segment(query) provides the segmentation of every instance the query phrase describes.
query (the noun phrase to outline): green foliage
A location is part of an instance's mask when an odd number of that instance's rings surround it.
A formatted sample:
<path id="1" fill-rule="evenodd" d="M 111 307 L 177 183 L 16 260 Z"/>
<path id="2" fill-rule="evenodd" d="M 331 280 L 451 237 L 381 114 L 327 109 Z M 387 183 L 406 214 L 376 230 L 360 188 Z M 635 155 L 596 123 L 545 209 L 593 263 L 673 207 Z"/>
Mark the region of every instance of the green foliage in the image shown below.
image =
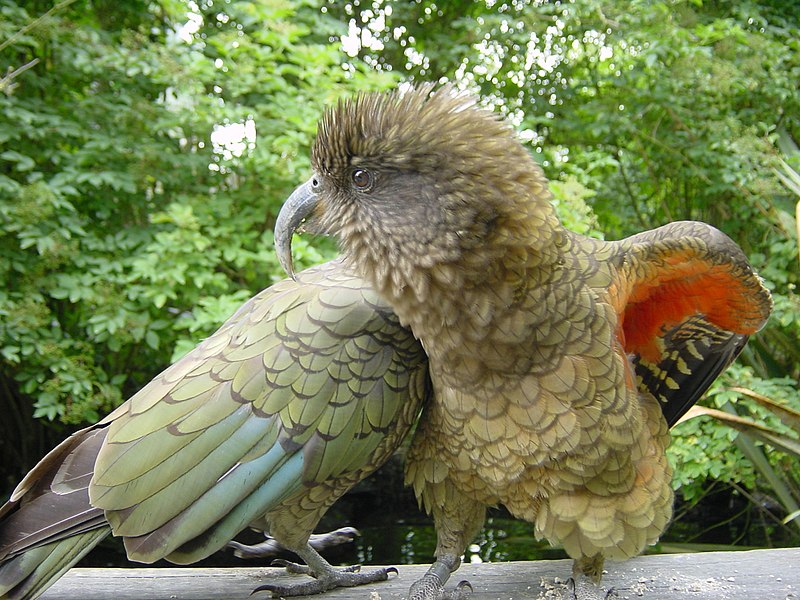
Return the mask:
<path id="1" fill-rule="evenodd" d="M 0 73 L 34 62 L 33 66 L 6 83 L 0 101 L 0 374 L 16 384 L 3 389 L 32 399 L 36 416 L 76 424 L 93 422 L 149 380 L 169 362 L 214 330 L 245 298 L 282 276 L 272 249 L 273 215 L 290 190 L 309 173 L 309 145 L 321 107 L 354 90 L 387 87 L 395 78 L 359 65 L 343 70 L 344 56 L 332 38 L 343 28 L 311 2 L 287 4 L 267 1 L 203 3 L 201 9 L 177 0 L 151 3 L 64 2 L 38 21 L 52 3 L 0 1 L 0 42 L 11 40 L 0 52 Z M 299 263 L 322 260 L 320 253 L 300 244 Z M 238 127 L 239 139 L 222 139 L 226 126 Z"/>
<path id="2" fill-rule="evenodd" d="M 740 447 L 734 444 L 740 434 L 734 429 L 723 426 L 711 419 L 701 417 L 684 420 L 674 427 L 673 442 L 667 453 L 676 472 L 674 485 L 688 501 L 694 501 L 703 496 L 708 480 L 741 485 L 748 489 L 754 489 L 766 483 L 761 472 L 746 458 Z M 704 402 L 707 406 L 733 413 L 767 429 L 777 435 L 795 439 L 798 432 L 781 420 L 778 415 L 748 398 L 732 387 L 741 386 L 796 411 L 800 410 L 800 398 L 797 393 L 795 381 L 790 378 L 763 379 L 755 375 L 752 368 L 734 364 L 711 388 Z M 783 474 L 793 489 L 800 490 L 800 457 L 787 454 L 768 447 L 765 453 L 767 461 L 776 472 Z"/>
<path id="3" fill-rule="evenodd" d="M 549 183 L 553 196 L 553 202 L 560 220 L 569 229 L 584 235 L 589 235 L 601 239 L 605 238 L 603 232 L 598 229 L 597 217 L 587 201 L 594 196 L 595 192 L 584 185 L 573 175 L 567 175 L 564 180 L 554 180 Z"/>
<path id="4" fill-rule="evenodd" d="M 751 490 L 756 486 L 756 474 L 754 469 L 734 443 L 738 433 L 734 430 L 718 426 L 713 420 L 698 418 L 682 422 L 674 427 L 673 441 L 667 453 L 675 472 L 672 485 L 687 501 L 694 502 L 704 497 L 709 481 L 720 481 L 724 483 L 739 483 Z"/>

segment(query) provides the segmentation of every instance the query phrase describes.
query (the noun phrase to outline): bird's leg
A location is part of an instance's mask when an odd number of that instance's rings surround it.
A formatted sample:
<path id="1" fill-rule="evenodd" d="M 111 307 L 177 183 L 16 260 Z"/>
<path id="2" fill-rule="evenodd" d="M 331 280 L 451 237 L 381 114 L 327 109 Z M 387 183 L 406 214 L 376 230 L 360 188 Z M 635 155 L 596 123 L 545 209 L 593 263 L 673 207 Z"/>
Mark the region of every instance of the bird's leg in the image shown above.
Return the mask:
<path id="1" fill-rule="evenodd" d="M 232 548 L 236 557 L 249 559 L 260 558 L 271 558 L 287 550 L 274 538 L 265 532 L 265 541 L 258 544 L 248 545 L 234 541 L 228 542 L 227 547 Z M 312 548 L 319 552 L 331 547 L 354 541 L 360 534 L 357 529 L 350 527 L 344 527 L 329 532 L 311 535 L 308 541 Z"/>
<path id="2" fill-rule="evenodd" d="M 333 567 L 310 545 L 306 545 L 303 549 L 291 549 L 304 560 L 306 565 L 299 565 L 285 561 L 277 561 L 290 572 L 310 575 L 314 580 L 293 584 L 265 584 L 254 589 L 253 593 L 261 591 L 271 591 L 274 597 L 284 597 L 303 596 L 317 594 L 339 587 L 350 587 L 387 580 L 390 573 L 397 573 L 397 569 L 393 567 L 387 567 L 359 572 L 359 566 L 340 568 Z"/>
<path id="3" fill-rule="evenodd" d="M 452 572 L 456 570 L 460 564 L 460 560 L 455 554 L 445 554 L 439 556 L 423 577 L 414 583 L 409 590 L 409 600 L 466 600 L 472 590 L 471 584 L 463 579 L 452 592 L 445 592 L 444 587 Z"/>
<path id="4" fill-rule="evenodd" d="M 616 594 L 613 589 L 605 590 L 599 586 L 603 574 L 604 558 L 601 553 L 590 557 L 582 557 L 574 560 L 573 565 L 573 574 L 571 579 L 573 600 L 603 600 L 615 598 Z"/>
<path id="5" fill-rule="evenodd" d="M 573 576 L 591 580 L 595 584 L 599 584 L 602 578 L 604 563 L 604 558 L 602 554 L 596 554 L 592 556 L 583 556 L 574 560 L 573 565 Z"/>
<path id="6" fill-rule="evenodd" d="M 469 543 L 479 531 L 485 519 L 485 506 L 460 493 L 447 480 L 442 484 L 446 485 L 445 502 L 441 505 L 434 505 L 432 510 L 437 536 L 436 560 L 423 577 L 410 587 L 408 600 L 466 600 L 473 588 L 468 581 L 462 581 L 450 592 L 445 592 L 444 587 L 450 576 L 461 564 L 460 557 Z"/>

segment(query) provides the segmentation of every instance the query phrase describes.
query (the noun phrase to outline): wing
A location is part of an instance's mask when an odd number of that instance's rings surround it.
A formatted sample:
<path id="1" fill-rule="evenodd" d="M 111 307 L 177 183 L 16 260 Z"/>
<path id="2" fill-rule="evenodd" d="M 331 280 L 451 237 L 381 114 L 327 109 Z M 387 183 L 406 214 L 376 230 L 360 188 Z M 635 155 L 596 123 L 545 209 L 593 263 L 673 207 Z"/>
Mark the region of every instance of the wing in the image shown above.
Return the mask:
<path id="1" fill-rule="evenodd" d="M 398 445 L 418 414 L 427 389 L 427 361 L 420 345 L 370 289 L 335 262 L 305 271 L 296 281 L 282 281 L 249 300 L 219 330 L 95 426 L 73 435 L 42 460 L 18 487 L 0 513 L 0 591 L 14 578 L 27 577 L 41 560 L 35 549 L 44 548 L 61 570 L 42 567 L 28 579 L 47 575 L 52 582 L 107 533 L 109 523 L 115 535 L 123 536 L 130 559 L 149 562 L 165 557 L 188 561 L 181 547 L 192 541 L 192 561 L 211 554 L 252 521 L 298 490 L 364 470 L 365 464 L 386 453 L 385 442 L 390 433 Z"/>
<path id="2" fill-rule="evenodd" d="M 123 413 L 114 415 L 106 440 L 99 453 L 89 491 L 92 504 L 103 509 L 115 535 L 124 537 L 129 559 L 150 562 L 169 555 L 200 535 L 210 543 L 202 550 L 194 543 L 191 558 L 175 555 L 178 561 L 197 560 L 215 551 L 252 521 L 303 487 L 341 477 L 367 465 L 381 441 L 398 427 L 409 429 L 408 403 L 418 412 L 425 390 L 426 357 L 408 329 L 401 328 L 392 312 L 358 278 L 342 273 L 337 262 L 280 283 L 249 301 L 217 332 L 129 400 Z"/>
<path id="3" fill-rule="evenodd" d="M 744 346 L 749 336 L 761 328 L 768 318 L 772 305 L 770 295 L 738 246 L 724 234 L 712 227 L 699 222 L 678 222 L 628 238 L 620 244 L 625 248 L 619 281 L 614 293 L 621 320 L 620 336 L 626 351 L 631 355 L 639 385 L 659 399 L 667 422 L 672 425 L 693 405 L 717 377 L 736 357 Z"/>

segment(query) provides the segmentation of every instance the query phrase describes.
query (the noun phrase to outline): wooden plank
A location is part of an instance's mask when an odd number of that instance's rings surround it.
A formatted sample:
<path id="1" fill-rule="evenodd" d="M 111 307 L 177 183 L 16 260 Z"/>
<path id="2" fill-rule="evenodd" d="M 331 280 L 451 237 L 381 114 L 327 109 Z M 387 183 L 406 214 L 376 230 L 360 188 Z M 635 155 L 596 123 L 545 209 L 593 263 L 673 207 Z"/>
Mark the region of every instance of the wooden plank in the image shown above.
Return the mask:
<path id="1" fill-rule="evenodd" d="M 745 551 L 643 556 L 620 563 L 608 563 L 603 586 L 614 588 L 619 599 L 678 600 L 685 599 L 700 600 L 783 600 L 800 599 L 800 549 Z M 252 590 L 263 583 L 300 581 L 301 576 L 289 575 L 279 568 L 163 568 L 98 569 L 78 568 L 72 570 L 43 595 L 46 600 L 187 600 L 248 599 Z M 569 597 L 563 581 L 570 575 L 571 562 L 566 560 L 550 561 L 466 564 L 451 577 L 450 585 L 467 578 L 475 588 L 470 600 L 510 600 L 557 599 Z M 425 572 L 427 565 L 399 565 L 399 574 L 388 581 L 358 588 L 334 590 L 318 598 L 332 599 L 361 598 L 365 600 L 400 600 L 406 597 L 409 585 Z M 255 599 L 269 598 L 269 594 L 261 593 L 251 597 Z"/>

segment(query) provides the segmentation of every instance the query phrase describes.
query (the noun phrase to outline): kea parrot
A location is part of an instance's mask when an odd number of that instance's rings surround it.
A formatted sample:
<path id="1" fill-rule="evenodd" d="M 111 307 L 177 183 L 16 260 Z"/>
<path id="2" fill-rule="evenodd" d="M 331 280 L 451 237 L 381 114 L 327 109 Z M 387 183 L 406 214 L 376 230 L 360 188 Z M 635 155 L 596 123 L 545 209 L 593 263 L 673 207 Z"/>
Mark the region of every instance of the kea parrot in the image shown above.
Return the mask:
<path id="1" fill-rule="evenodd" d="M 275 540 L 301 557 L 316 579 L 291 586 L 295 592 L 310 593 L 386 579 L 393 567 L 361 572 L 331 567 L 307 541 L 324 512 L 351 487 L 376 469 L 393 453 L 416 420 L 431 388 L 427 373 L 427 358 L 418 342 L 376 292 L 336 261 L 306 271 L 294 281 L 284 280 L 250 299 L 217 331 L 99 423 L 71 435 L 29 472 L 0 511 L 0 599 L 36 598 L 110 532 L 122 537 L 129 559 L 149 563 L 162 558 L 180 564 L 195 562 L 224 547 L 235 534 L 249 526 L 268 531 Z M 281 594 L 281 585 L 267 585 L 257 588 Z M 337 535 L 351 536 L 353 529 L 342 529 Z M 247 555 L 263 549 L 244 549 Z"/>
<path id="2" fill-rule="evenodd" d="M 276 221 L 276 248 L 286 271 L 292 275 L 291 238 L 295 229 L 337 237 L 345 264 L 372 286 L 423 344 L 433 388 L 407 455 L 406 478 L 425 510 L 432 514 L 437 532 L 436 561 L 410 591 L 411 600 L 465 596 L 466 586 L 445 593 L 444 584 L 484 522 L 486 506 L 503 505 L 516 517 L 531 522 L 536 536 L 561 545 L 574 560 L 573 581 L 596 597 L 605 559 L 632 558 L 657 539 L 672 516 L 671 470 L 665 454 L 670 428 L 701 395 L 769 317 L 772 299 L 738 245 L 714 227 L 700 222 L 677 222 L 618 241 L 600 241 L 566 230 L 557 217 L 543 171 L 502 119 L 451 87 L 424 85 L 381 93 L 367 93 L 339 103 L 323 114 L 312 150 L 313 175 L 289 197 Z"/>

